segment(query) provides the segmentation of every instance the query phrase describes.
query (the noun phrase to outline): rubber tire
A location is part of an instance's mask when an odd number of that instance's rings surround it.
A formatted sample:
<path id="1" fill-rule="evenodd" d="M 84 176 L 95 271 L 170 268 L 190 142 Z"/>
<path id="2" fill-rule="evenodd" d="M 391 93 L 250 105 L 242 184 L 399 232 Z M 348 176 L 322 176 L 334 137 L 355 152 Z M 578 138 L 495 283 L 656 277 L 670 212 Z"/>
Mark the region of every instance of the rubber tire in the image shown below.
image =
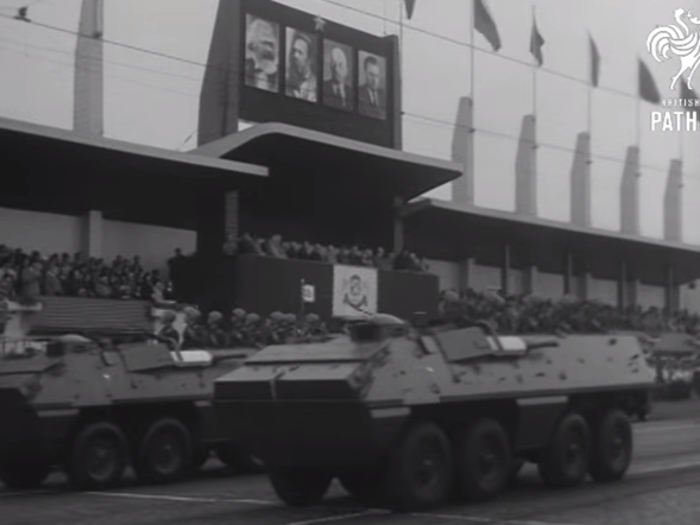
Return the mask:
<path id="1" fill-rule="evenodd" d="M 453 476 L 453 454 L 450 442 L 441 428 L 430 422 L 421 422 L 409 427 L 397 447 L 393 450 L 388 459 L 382 481 L 378 488 L 381 493 L 377 494 L 380 504 L 388 506 L 392 510 L 400 512 L 427 510 L 439 506 L 451 495 Z M 421 487 L 421 482 L 415 478 L 414 468 L 421 459 L 421 448 L 424 444 L 432 447 L 434 453 L 441 455 L 442 459 L 437 466 L 437 479 L 433 487 Z"/>
<path id="2" fill-rule="evenodd" d="M 616 481 L 624 477 L 632 461 L 633 449 L 633 431 L 629 417 L 623 412 L 619 410 L 609 410 L 597 422 L 593 442 L 593 450 L 591 463 L 589 471 L 593 479 L 598 482 L 609 482 Z M 619 463 L 615 465 L 615 460 L 610 456 L 613 454 L 611 441 L 616 433 L 622 439 L 623 455 Z"/>
<path id="3" fill-rule="evenodd" d="M 554 488 L 567 488 L 576 486 L 584 481 L 588 472 L 591 454 L 591 432 L 587 421 L 580 414 L 569 413 L 559 422 L 548 447 L 544 452 L 538 466 L 540 476 L 546 486 Z M 574 435 L 578 435 L 580 442 L 580 451 L 578 464 L 574 466 L 566 466 L 566 450 Z"/>
<path id="4" fill-rule="evenodd" d="M 324 497 L 330 486 L 333 476 L 325 472 L 308 469 L 295 469 L 272 469 L 268 474 L 270 482 L 275 492 L 279 498 L 289 506 L 298 507 L 302 507 L 314 505 L 320 502 Z"/>
<path id="5" fill-rule="evenodd" d="M 169 483 L 181 479 L 186 475 L 191 464 L 192 453 L 191 434 L 182 422 L 173 418 L 164 418 L 156 421 L 150 425 L 140 441 L 133 463 L 134 470 L 140 481 L 153 484 Z M 169 472 L 162 471 L 154 464 L 156 448 L 161 445 L 164 438 L 174 438 L 179 448 L 176 452 L 179 465 L 173 470 Z"/>
<path id="6" fill-rule="evenodd" d="M 40 462 L 32 461 L 30 462 L 7 462 L 0 464 L 0 480 L 8 489 L 23 490 L 35 488 L 41 486 L 51 471 L 51 462 Z"/>
<path id="7" fill-rule="evenodd" d="M 218 459 L 228 468 L 238 473 L 251 474 L 259 473 L 264 470 L 264 466 L 261 460 L 254 456 L 250 450 L 246 445 L 236 442 L 229 442 L 220 444 L 215 447 L 215 452 Z"/>
<path id="8" fill-rule="evenodd" d="M 89 424 L 79 431 L 72 442 L 65 466 L 65 470 L 71 484 L 75 487 L 82 490 L 104 490 L 117 484 L 121 479 L 128 462 L 128 447 L 126 438 L 120 428 L 111 423 L 104 422 Z M 115 456 L 111 475 L 103 479 L 96 479 L 88 472 L 86 462 L 89 449 L 100 438 L 104 439 L 112 445 Z"/>
<path id="9" fill-rule="evenodd" d="M 493 498 L 507 487 L 513 466 L 513 460 L 508 435 L 502 425 L 496 420 L 489 418 L 484 418 L 474 422 L 458 433 L 455 446 L 457 471 L 457 496 L 472 501 L 483 501 Z M 493 448 L 493 452 L 496 457 L 493 476 L 490 480 L 480 475 L 479 456 L 485 445 L 485 440 L 489 440 Z"/>

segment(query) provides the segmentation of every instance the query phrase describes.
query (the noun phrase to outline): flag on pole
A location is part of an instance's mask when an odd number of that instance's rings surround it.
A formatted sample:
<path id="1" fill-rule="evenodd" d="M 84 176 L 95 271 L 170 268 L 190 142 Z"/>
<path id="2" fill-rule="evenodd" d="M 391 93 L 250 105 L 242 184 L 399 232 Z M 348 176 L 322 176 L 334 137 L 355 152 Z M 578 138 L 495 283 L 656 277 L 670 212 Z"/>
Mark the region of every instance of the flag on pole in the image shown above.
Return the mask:
<path id="1" fill-rule="evenodd" d="M 494 51 L 498 51 L 501 47 L 501 40 L 495 22 L 484 3 L 484 0 L 473 0 L 473 26 L 475 30 L 482 34 L 492 47 Z"/>
<path id="2" fill-rule="evenodd" d="M 405 7 L 406 9 L 407 17 L 410 21 L 414 12 L 416 1 L 417 0 L 404 0 Z"/>
<path id="3" fill-rule="evenodd" d="M 641 58 L 638 58 L 638 87 L 639 97 L 648 102 L 655 104 L 659 104 L 661 101 L 661 97 L 654 79 L 648 67 Z"/>
<path id="4" fill-rule="evenodd" d="M 590 81 L 592 86 L 596 87 L 598 86 L 600 69 L 600 60 L 601 58 L 596 44 L 591 35 L 589 34 L 590 62 Z"/>
<path id="5" fill-rule="evenodd" d="M 545 42 L 537 27 L 536 20 L 533 12 L 533 23 L 532 27 L 530 47 L 530 51 L 537 61 L 539 66 L 542 66 L 543 62 L 543 56 L 542 49 Z"/>

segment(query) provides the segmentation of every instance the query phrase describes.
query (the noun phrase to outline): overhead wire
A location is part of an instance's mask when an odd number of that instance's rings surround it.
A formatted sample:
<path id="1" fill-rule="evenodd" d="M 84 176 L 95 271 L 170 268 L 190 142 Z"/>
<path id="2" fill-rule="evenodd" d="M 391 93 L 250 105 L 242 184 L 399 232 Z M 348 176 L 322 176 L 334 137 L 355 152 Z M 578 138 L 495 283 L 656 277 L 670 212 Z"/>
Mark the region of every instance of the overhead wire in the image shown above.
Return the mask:
<path id="1" fill-rule="evenodd" d="M 218 70 L 225 73 L 241 73 L 228 66 L 221 66 L 204 63 L 174 55 L 101 37 L 101 41 L 106 44 L 203 68 Z M 486 49 L 472 44 L 411 25 L 404 25 L 407 29 L 428 35 L 435 38 L 468 48 L 472 47 L 477 51 L 489 54 L 499 58 L 526 66 L 531 68 L 535 66 L 525 61 Z M 400 23 L 387 17 L 332 0 L 319 0 L 319 1 L 381 20 L 396 25 Z M 458 129 L 467 127 L 457 122 L 444 120 L 431 116 L 404 110 L 403 115 L 443 125 L 447 127 Z M 129 68 L 197 81 L 195 77 L 109 60 L 105 62 Z M 74 36 L 81 36 L 87 38 L 95 38 L 94 36 L 48 24 L 31 20 L 32 25 Z M 519 136 L 479 127 L 470 130 L 519 142 Z M 585 80 L 556 71 L 540 68 L 544 72 L 583 84 L 588 85 Z M 545 144 L 538 142 L 538 146 L 574 153 L 577 149 L 551 144 Z M 599 85 L 596 89 L 607 91 L 632 98 L 637 98 L 637 96 L 626 92 Z M 592 153 L 592 157 L 620 163 L 625 163 L 622 159 Z M 144 84 L 134 81 L 130 83 L 186 95 L 190 94 L 156 86 Z M 651 165 L 643 165 L 642 167 L 657 171 L 666 172 L 667 168 Z M 0 18 L 15 20 L 10 16 L 0 14 Z M 20 45 L 42 49 L 41 47 L 28 44 Z M 37 0 L 35 4 L 40 3 L 48 0 Z M 43 48 L 50 51 L 60 52 L 61 51 Z M 95 57 L 84 57 L 90 59 Z"/>

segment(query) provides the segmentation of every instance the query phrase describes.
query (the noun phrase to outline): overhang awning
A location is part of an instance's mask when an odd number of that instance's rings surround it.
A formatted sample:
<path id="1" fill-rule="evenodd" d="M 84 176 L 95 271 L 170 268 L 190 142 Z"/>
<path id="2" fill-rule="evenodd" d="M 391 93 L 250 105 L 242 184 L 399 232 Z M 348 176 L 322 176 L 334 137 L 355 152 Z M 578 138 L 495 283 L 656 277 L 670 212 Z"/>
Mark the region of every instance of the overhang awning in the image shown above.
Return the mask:
<path id="1" fill-rule="evenodd" d="M 328 196 L 343 196 L 345 201 L 355 200 L 363 205 L 375 201 L 384 205 L 393 203 L 394 197 L 399 196 L 406 202 L 429 191 L 454 180 L 463 174 L 461 165 L 450 162 L 417 155 L 281 123 L 263 123 L 192 150 L 196 155 L 253 163 L 269 167 L 274 186 L 269 191 L 282 191 L 281 180 L 285 181 L 283 192 L 293 191 L 301 195 L 322 194 Z"/>
<path id="2" fill-rule="evenodd" d="M 7 119 L 0 117 L 0 142 L 6 173 L 0 193 L 0 206 L 68 214 L 82 213 L 90 209 L 101 209 L 106 215 L 121 219 L 180 227 L 191 227 L 194 222 L 194 205 L 193 192 L 204 186 L 213 186 L 223 189 L 236 189 L 242 186 L 255 185 L 268 176 L 268 169 L 261 166 L 101 138 L 85 136 L 71 131 Z"/>
<path id="3" fill-rule="evenodd" d="M 512 213 L 478 207 L 465 208 L 455 203 L 431 199 L 422 199 L 406 206 L 403 213 L 407 248 L 430 258 L 457 261 L 472 257 L 483 264 L 498 266 L 502 263 L 504 243 L 510 244 L 511 267 L 519 268 L 535 265 L 540 271 L 562 274 L 566 266 L 567 251 L 571 253 L 574 272 L 589 271 L 594 278 L 617 280 L 620 276 L 621 261 L 625 262 L 628 277 L 646 284 L 662 286 L 666 283 L 666 267 L 672 268 L 675 283 L 687 283 L 700 278 L 700 247 L 635 236 L 609 231 L 583 228 L 551 220 L 526 217 Z"/>

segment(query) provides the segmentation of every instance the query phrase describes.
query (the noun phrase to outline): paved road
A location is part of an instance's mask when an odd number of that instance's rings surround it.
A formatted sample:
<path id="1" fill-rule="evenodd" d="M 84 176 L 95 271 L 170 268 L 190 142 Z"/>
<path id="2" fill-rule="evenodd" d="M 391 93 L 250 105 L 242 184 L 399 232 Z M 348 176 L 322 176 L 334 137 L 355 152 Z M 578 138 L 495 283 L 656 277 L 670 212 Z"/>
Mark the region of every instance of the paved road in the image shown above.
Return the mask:
<path id="1" fill-rule="evenodd" d="M 265 478 L 261 476 L 227 477 L 213 464 L 197 479 L 171 486 L 150 487 L 131 484 L 106 493 L 79 493 L 66 490 L 61 475 L 52 477 L 44 490 L 27 493 L 0 490 L 0 524 L 5 525 L 53 524 L 62 525 L 319 525 L 326 523 L 345 525 L 580 525 L 697 525 L 700 521 L 700 420 L 666 420 L 636 425 L 636 456 L 634 466 L 625 482 L 606 486 L 589 483 L 572 490 L 555 491 L 542 488 L 533 468 L 525 468 L 518 487 L 493 502 L 474 505 L 448 506 L 427 514 L 396 515 L 360 508 L 337 487 L 333 488 L 326 503 L 320 507 L 302 510 L 285 508 L 278 503 Z"/>

